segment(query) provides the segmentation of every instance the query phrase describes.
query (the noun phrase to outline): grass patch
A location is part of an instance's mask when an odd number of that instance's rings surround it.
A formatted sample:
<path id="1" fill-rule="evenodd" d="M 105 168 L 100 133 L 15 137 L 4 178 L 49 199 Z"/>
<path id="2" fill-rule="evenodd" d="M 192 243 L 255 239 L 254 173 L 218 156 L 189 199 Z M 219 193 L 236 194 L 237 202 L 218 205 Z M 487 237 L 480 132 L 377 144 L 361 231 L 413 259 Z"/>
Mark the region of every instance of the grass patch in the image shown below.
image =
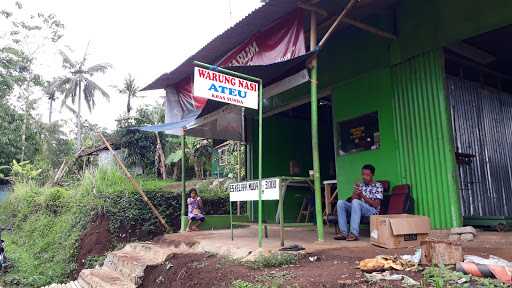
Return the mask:
<path id="1" fill-rule="evenodd" d="M 231 284 L 231 288 L 270 288 L 270 287 L 260 284 L 248 282 L 243 280 L 236 280 Z"/>
<path id="2" fill-rule="evenodd" d="M 433 266 L 426 268 L 423 273 L 423 281 L 430 287 L 440 288 L 451 287 L 476 287 L 499 288 L 504 288 L 509 286 L 496 279 L 475 277 L 458 272 L 450 270 L 445 265 L 440 265 L 439 267 Z"/>
<path id="3" fill-rule="evenodd" d="M 169 189 L 169 185 L 175 182 L 177 182 L 173 179 L 162 179 L 154 178 L 142 177 L 138 177 L 137 180 L 141 185 L 142 189 L 145 191 L 149 191 L 170 192 L 174 192 Z"/>
<path id="4" fill-rule="evenodd" d="M 280 252 L 276 253 L 273 253 L 269 255 L 260 255 L 256 257 L 254 261 L 247 262 L 246 264 L 254 268 L 266 268 L 281 267 L 293 265 L 297 264 L 298 260 L 298 256 L 295 254 Z"/>
<path id="5" fill-rule="evenodd" d="M 287 271 L 273 271 L 257 276 L 256 279 L 259 283 L 266 283 L 270 284 L 271 287 L 280 287 L 293 278 L 295 275 L 294 273 Z"/>
<path id="6" fill-rule="evenodd" d="M 99 256 L 90 256 L 86 258 L 85 263 L 85 269 L 91 269 L 96 267 L 97 266 L 101 266 L 103 263 L 106 257 L 106 255 L 103 255 Z"/>

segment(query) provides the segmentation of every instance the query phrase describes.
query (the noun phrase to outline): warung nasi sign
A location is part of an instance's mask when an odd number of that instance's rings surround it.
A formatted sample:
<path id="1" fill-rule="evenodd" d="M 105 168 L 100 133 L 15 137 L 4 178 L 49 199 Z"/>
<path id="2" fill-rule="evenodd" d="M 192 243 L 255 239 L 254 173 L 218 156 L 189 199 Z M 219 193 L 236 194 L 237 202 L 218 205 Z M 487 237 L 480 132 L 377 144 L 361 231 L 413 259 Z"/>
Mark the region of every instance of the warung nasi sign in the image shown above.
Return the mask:
<path id="1" fill-rule="evenodd" d="M 194 85 L 193 92 L 195 96 L 202 97 L 235 105 L 246 107 L 254 109 L 258 109 L 258 83 L 227 75 L 217 72 L 205 69 L 199 67 L 195 67 L 194 72 Z"/>

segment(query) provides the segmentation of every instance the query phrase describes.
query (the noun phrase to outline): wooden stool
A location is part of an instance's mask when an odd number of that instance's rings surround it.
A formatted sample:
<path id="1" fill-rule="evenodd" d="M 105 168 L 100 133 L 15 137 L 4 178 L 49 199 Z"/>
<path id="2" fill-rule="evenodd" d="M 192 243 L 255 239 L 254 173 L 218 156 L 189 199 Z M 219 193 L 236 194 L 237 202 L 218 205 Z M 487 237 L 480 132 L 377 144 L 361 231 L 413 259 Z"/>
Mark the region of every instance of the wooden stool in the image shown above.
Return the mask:
<path id="1" fill-rule="evenodd" d="M 310 214 L 311 214 L 312 207 L 309 202 L 307 198 L 305 197 L 303 200 L 303 202 L 301 208 L 297 217 L 297 223 L 300 223 L 300 219 L 301 219 L 304 214 L 305 216 L 305 222 L 303 223 L 308 223 Z"/>

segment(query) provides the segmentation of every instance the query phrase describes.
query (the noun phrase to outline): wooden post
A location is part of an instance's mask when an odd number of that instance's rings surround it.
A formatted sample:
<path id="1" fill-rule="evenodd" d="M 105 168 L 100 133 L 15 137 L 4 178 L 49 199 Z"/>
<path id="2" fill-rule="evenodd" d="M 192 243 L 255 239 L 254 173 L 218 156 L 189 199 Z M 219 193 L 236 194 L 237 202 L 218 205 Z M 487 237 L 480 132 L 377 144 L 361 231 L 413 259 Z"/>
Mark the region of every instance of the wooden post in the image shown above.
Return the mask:
<path id="1" fill-rule="evenodd" d="M 125 174 L 125 176 L 129 179 L 131 183 L 141 196 L 143 200 L 150 208 L 154 216 L 159 220 L 160 224 L 164 227 L 166 232 L 172 232 L 172 229 L 168 226 L 163 218 L 155 207 L 147 197 L 138 182 L 134 179 L 125 166 L 115 153 L 108 142 L 104 137 L 101 132 L 97 132 L 97 133 L 111 153 L 112 153 L 114 158 Z"/>

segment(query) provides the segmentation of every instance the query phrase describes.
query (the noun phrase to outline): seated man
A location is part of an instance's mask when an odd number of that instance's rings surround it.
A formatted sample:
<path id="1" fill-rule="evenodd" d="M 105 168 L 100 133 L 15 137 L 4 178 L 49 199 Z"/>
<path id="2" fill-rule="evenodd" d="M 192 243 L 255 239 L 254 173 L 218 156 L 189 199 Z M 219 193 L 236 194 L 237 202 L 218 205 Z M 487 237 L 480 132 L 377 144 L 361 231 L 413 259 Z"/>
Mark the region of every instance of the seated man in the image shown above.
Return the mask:
<path id="1" fill-rule="evenodd" d="M 188 215 L 189 221 L 187 231 L 195 231 L 199 230 L 198 227 L 201 223 L 205 221 L 205 217 L 202 213 L 203 205 L 201 198 L 198 195 L 198 191 L 194 188 L 189 189 L 190 197 L 187 201 L 188 207 Z M 195 224 L 191 223 L 195 222 Z"/>
<path id="2" fill-rule="evenodd" d="M 364 181 L 355 184 L 352 196 L 352 203 L 341 199 L 337 203 L 338 225 L 339 223 L 340 234 L 335 237 L 336 240 L 341 240 L 354 241 L 359 239 L 359 225 L 362 216 L 369 216 L 378 214 L 380 209 L 381 201 L 383 198 L 383 187 L 381 183 L 374 181 L 375 166 L 367 164 L 362 167 L 362 180 Z M 347 213 L 350 213 L 350 234 L 349 232 L 347 220 Z"/>

